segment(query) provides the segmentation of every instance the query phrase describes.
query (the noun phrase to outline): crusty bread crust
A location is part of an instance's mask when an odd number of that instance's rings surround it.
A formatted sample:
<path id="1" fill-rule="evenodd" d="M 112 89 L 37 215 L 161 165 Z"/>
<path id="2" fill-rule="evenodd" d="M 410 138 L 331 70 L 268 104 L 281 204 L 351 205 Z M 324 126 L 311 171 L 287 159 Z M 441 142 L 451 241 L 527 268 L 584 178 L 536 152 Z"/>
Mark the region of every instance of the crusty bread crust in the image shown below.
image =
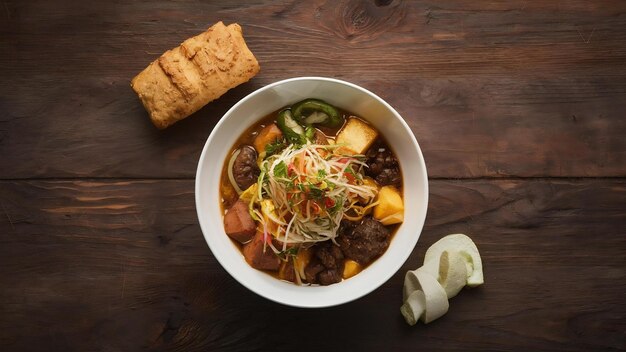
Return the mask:
<path id="1" fill-rule="evenodd" d="M 260 68 L 258 62 L 244 41 L 241 28 L 238 24 L 225 25 L 220 21 L 201 34 L 186 40 L 178 47 L 167 51 L 131 80 L 131 86 L 138 95 L 149 114 L 154 125 L 161 129 L 165 128 L 195 112 L 211 101 L 215 100 L 232 88 L 247 81 L 258 73 Z"/>

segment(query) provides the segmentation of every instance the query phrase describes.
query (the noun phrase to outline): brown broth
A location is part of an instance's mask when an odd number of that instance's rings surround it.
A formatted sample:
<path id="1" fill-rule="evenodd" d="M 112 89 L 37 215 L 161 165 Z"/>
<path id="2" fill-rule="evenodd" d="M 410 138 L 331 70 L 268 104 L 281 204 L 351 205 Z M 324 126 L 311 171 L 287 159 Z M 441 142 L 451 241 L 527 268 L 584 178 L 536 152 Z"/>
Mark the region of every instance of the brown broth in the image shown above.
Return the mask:
<path id="1" fill-rule="evenodd" d="M 269 125 L 276 122 L 277 115 L 282 110 L 282 108 L 265 116 L 248 128 L 237 140 L 229 152 L 226 161 L 222 167 L 221 178 L 220 193 L 222 197 L 221 205 L 223 214 L 237 201 L 238 197 L 237 193 L 229 180 L 227 168 L 229 159 L 236 150 L 245 145 L 252 146 L 254 141 L 260 130 Z M 335 128 L 331 128 L 320 126 L 316 127 L 329 138 L 334 139 L 344 125 Z M 387 140 L 380 133 L 373 145 L 382 146 L 396 155 Z M 338 108 L 345 121 L 352 116 L 358 116 L 345 110 Z M 385 226 L 391 230 L 391 242 L 397 230 L 401 224 Z M 277 271 L 259 270 L 276 278 L 282 280 L 279 276 Z M 242 251 L 244 246 L 237 241 L 232 240 L 235 245 Z M 378 256 L 367 265 L 362 267 L 363 270 L 377 260 L 381 256 Z M 401 194 L 403 193 L 402 181 L 397 187 Z M 366 122 L 368 121 L 360 117 L 359 118 Z"/>

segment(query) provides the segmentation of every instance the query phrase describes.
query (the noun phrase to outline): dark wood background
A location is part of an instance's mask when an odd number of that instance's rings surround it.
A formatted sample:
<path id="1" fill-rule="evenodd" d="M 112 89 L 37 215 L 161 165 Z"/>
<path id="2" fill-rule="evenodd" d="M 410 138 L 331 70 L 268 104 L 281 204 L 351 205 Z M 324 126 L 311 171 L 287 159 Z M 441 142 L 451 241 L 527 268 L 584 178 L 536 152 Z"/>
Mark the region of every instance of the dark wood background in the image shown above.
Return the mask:
<path id="1" fill-rule="evenodd" d="M 622 1 L 205 1 L 134 1 L 0 0 L 0 349 L 7 351 L 118 351 L 145 350 L 208 351 L 334 350 L 355 351 L 581 351 L 626 350 L 626 2 Z M 405 117 L 423 149 L 430 177 L 430 202 L 425 228 L 410 259 L 387 283 L 362 299 L 334 308 L 310 310 L 281 306 L 259 297 L 241 286 L 220 267 L 203 240 L 194 209 L 194 172 L 203 144 L 219 118 L 238 100 L 255 89 L 280 79 L 306 75 L 332 76 L 359 84 L 383 97 Z M 220 20 L 241 23 L 247 42 L 263 67 L 257 76 L 166 131 L 156 131 L 128 84 L 132 77 L 163 52 Z M 426 248 L 443 235 L 463 231 L 475 240 L 484 258 L 486 285 L 464 291 L 452 300 L 449 313 L 430 325 L 407 326 L 399 313 L 403 272 L 420 266 Z"/>

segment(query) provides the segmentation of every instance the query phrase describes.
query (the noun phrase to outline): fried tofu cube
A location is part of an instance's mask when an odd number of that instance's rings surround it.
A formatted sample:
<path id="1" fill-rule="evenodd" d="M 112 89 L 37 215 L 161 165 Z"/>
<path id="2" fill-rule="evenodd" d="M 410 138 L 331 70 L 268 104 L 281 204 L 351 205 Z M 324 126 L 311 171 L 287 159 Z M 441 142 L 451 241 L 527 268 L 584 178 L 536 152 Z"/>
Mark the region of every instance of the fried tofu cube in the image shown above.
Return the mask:
<path id="1" fill-rule="evenodd" d="M 254 140 L 253 144 L 256 150 L 259 154 L 265 153 L 266 146 L 274 142 L 282 137 L 282 132 L 276 124 L 272 123 L 263 128 L 258 134 Z"/>
<path id="2" fill-rule="evenodd" d="M 378 197 L 378 203 L 374 208 L 374 218 L 380 221 L 384 225 L 389 225 L 402 222 L 403 220 L 404 207 L 402 197 L 397 189 L 392 186 L 384 186 L 379 190 Z"/>
<path id="3" fill-rule="evenodd" d="M 337 136 L 336 141 L 337 144 L 344 144 L 346 148 L 351 150 L 357 154 L 364 154 L 378 136 L 378 132 L 368 124 L 356 117 L 352 116 L 349 119 Z"/>

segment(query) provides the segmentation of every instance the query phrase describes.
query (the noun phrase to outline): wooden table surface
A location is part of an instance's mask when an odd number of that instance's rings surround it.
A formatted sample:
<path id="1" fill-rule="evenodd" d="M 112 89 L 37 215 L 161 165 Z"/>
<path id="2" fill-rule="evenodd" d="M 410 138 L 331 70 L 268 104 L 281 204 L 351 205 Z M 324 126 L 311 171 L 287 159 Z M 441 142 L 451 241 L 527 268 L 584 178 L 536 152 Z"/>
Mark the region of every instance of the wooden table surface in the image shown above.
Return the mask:
<path id="1" fill-rule="evenodd" d="M 135 350 L 220 351 L 419 351 L 585 351 L 626 350 L 626 2 L 622 1 L 193 1 L 130 1 L 2 0 L 0 6 L 0 342 L 2 351 L 131 351 Z M 280 79 L 304 75 L 326 76 L 348 80 L 371 90 L 393 105 L 409 124 L 421 146 L 429 171 L 430 200 L 426 223 L 417 246 L 400 271 L 377 290 L 356 301 L 333 308 L 310 310 L 277 305 L 247 290 L 224 271 L 205 244 L 194 208 L 194 173 L 205 140 L 225 111 L 248 93 Z M 263 68 L 253 80 L 232 90 L 191 117 L 162 132 L 154 128 L 128 81 L 158 55 L 218 21 L 241 23 L 247 42 Z M 484 264 L 485 286 L 465 290 L 452 300 L 448 314 L 429 325 L 407 326 L 399 312 L 404 271 L 420 266 L 425 250 L 443 235 L 460 232 L 470 235 L 480 248 Z"/>

